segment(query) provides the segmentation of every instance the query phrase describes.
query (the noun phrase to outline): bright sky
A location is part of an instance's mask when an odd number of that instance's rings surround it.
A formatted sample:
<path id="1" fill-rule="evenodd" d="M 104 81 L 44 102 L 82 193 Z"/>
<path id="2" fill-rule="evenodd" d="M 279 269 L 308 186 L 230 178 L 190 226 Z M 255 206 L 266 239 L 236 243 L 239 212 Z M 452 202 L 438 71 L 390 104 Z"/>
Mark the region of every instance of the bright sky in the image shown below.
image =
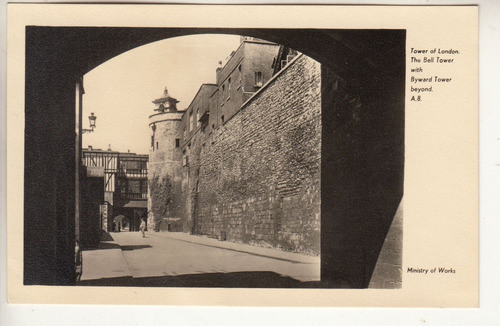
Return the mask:
<path id="1" fill-rule="evenodd" d="M 84 76 L 85 95 L 83 97 L 83 128 L 88 128 L 88 117 L 92 111 L 97 117 L 94 133 L 84 133 L 83 138 L 83 148 L 91 144 L 94 148 L 107 149 L 110 143 L 112 149 L 124 152 L 129 150 L 138 154 L 149 154 L 150 132 L 148 126 L 149 116 L 155 113 L 152 101 L 162 95 L 166 85 L 170 95 L 179 100 L 178 109 L 186 109 L 195 95 L 202 83 L 215 83 L 215 72 L 219 60 L 224 61 L 239 45 L 239 36 L 227 35 L 193 35 L 164 40 L 142 46 L 122 54 L 95 68 Z"/>

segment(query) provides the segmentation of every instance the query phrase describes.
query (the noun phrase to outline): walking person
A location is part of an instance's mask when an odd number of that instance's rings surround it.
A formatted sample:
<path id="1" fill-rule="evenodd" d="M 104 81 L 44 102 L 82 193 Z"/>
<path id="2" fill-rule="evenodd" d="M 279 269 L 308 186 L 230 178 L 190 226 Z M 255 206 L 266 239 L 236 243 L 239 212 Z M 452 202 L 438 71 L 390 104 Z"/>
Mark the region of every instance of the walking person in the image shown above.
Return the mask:
<path id="1" fill-rule="evenodd" d="M 141 223 L 139 228 L 142 233 L 142 237 L 145 238 L 145 233 L 146 225 L 144 219 L 141 219 Z"/>

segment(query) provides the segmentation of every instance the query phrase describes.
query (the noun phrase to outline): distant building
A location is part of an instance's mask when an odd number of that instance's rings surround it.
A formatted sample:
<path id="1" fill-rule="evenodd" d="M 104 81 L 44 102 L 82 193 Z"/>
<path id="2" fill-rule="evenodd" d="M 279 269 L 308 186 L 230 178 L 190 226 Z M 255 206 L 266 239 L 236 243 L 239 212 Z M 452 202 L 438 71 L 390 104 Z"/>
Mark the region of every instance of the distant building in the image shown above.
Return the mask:
<path id="1" fill-rule="evenodd" d="M 199 129 L 203 122 L 211 131 L 228 121 L 240 108 L 242 104 L 246 101 L 268 81 L 274 74 L 273 62 L 279 53 L 280 45 L 266 41 L 253 38 L 242 37 L 240 45 L 230 56 L 224 66 L 221 61 L 216 71 L 216 84 L 203 84 L 183 117 L 182 128 L 185 133 L 183 141 L 183 147 L 188 144 L 189 140 Z"/>
<path id="2" fill-rule="evenodd" d="M 290 251 L 319 254 L 320 212 L 321 113 L 321 73 L 319 63 L 284 46 L 256 39 L 243 38 L 237 51 L 232 52 L 227 62 L 216 69 L 216 84 L 202 84 L 185 111 L 177 111 L 176 100 L 165 91 L 161 98 L 153 101 L 158 112 L 150 116 L 151 136 L 149 187 L 150 209 L 153 213 L 157 230 L 181 231 L 206 235 L 220 239 L 275 247 Z"/>
<path id="3" fill-rule="evenodd" d="M 100 183 L 102 190 L 102 195 L 94 196 L 91 201 L 93 206 L 98 205 L 97 209 L 93 208 L 91 211 L 93 215 L 86 218 L 86 222 L 93 231 L 98 224 L 98 230 L 113 231 L 113 222 L 115 222 L 115 231 L 119 226 L 121 230 L 138 231 L 141 219 L 147 217 L 147 197 L 148 155 L 140 155 L 133 153 L 125 153 L 109 150 L 94 149 L 90 146 L 82 151 L 82 161 L 86 169 L 87 183 L 96 184 L 90 189 L 96 189 Z"/>
<path id="4" fill-rule="evenodd" d="M 149 210 L 151 214 L 149 221 L 150 225 L 155 222 L 155 229 L 179 229 L 177 223 L 189 210 L 189 203 L 186 205 L 186 178 L 183 174 L 183 168 L 189 164 L 191 138 L 200 131 L 206 134 L 211 132 L 230 119 L 239 109 L 243 103 L 247 100 L 269 80 L 274 74 L 273 63 L 280 52 L 280 45 L 266 41 L 253 38 L 242 37 L 240 45 L 236 51 L 232 52 L 223 67 L 221 61 L 216 71 L 217 84 L 203 84 L 186 110 L 182 111 L 177 109 L 177 100 L 168 94 L 167 87 L 158 99 L 153 100 L 156 113 L 150 116 L 149 125 L 151 129 L 150 166 L 149 177 L 150 193 L 157 195 L 158 191 L 151 190 L 162 185 L 169 189 L 163 198 L 151 198 Z"/>
<path id="5" fill-rule="evenodd" d="M 209 128 L 207 129 L 211 116 L 216 117 L 218 113 L 216 107 L 218 102 L 217 98 L 218 94 L 218 86 L 215 84 L 202 84 L 197 93 L 185 112 L 182 116 L 182 121 L 180 126 L 183 132 L 181 146 L 184 152 L 186 146 L 191 138 L 201 129 L 203 132 L 212 130 Z M 215 120 L 213 125 L 215 129 Z"/>

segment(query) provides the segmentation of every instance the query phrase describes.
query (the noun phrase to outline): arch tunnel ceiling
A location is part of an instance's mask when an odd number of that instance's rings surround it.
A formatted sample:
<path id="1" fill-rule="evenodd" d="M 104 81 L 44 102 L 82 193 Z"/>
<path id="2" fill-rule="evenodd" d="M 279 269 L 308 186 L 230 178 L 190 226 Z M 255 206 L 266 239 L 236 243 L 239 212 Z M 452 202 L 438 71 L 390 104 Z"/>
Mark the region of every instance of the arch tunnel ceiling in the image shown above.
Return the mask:
<path id="1" fill-rule="evenodd" d="M 405 30 L 245 29 L 200 29 L 100 27 L 57 27 L 27 26 L 26 31 L 25 129 L 30 131 L 25 133 L 25 202 L 24 238 L 25 284 L 73 284 L 75 224 L 73 219 L 75 191 L 75 83 L 89 71 L 110 59 L 133 48 L 164 39 L 197 34 L 229 34 L 250 36 L 275 42 L 297 50 L 319 62 L 327 73 L 322 77 L 322 122 L 324 127 L 322 135 L 321 265 L 321 280 L 348 279 L 353 287 L 367 287 L 386 234 L 402 195 L 403 188 L 404 146 Z M 352 90 L 365 98 L 363 114 L 356 124 L 346 124 L 345 114 L 338 114 L 342 108 L 335 105 L 334 94 L 328 90 L 331 73 L 347 79 L 345 93 Z M 339 132 L 326 132 L 342 126 Z"/>
<path id="2" fill-rule="evenodd" d="M 175 37 L 199 34 L 229 34 L 250 36 L 263 39 L 281 44 L 299 51 L 316 60 L 326 67 L 331 68 L 339 74 L 356 74 L 361 67 L 366 75 L 367 70 L 375 69 L 380 73 L 381 68 L 388 74 L 399 69 L 393 65 L 404 64 L 401 60 L 393 61 L 394 57 L 405 56 L 400 51 L 405 48 L 400 43 L 404 38 L 399 37 L 404 30 L 348 30 L 304 29 L 237 29 L 215 28 L 202 29 L 196 28 L 151 28 L 117 27 L 48 27 L 28 26 L 27 31 L 27 43 L 35 46 L 40 59 L 48 67 L 56 67 L 59 72 L 64 71 L 66 76 L 76 81 L 83 75 L 99 65 L 120 54 L 132 49 L 152 42 Z"/>

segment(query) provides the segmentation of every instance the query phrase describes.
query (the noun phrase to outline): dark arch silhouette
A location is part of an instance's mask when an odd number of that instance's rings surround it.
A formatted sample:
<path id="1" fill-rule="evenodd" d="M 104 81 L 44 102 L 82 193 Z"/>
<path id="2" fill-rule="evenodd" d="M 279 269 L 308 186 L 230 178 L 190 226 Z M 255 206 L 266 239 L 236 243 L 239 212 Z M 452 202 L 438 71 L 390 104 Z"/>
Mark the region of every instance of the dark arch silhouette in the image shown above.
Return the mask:
<path id="1" fill-rule="evenodd" d="M 232 29 L 65 27 L 27 26 L 26 33 L 25 134 L 24 217 L 24 284 L 74 284 L 75 202 L 75 83 L 87 72 L 104 62 L 133 48 L 163 39 L 195 34 L 230 34 L 250 36 L 276 42 L 297 50 L 320 62 L 322 66 L 322 127 L 321 277 L 323 286 L 327 287 L 342 283 L 354 287 L 367 287 L 390 224 L 403 194 L 404 139 L 405 42 L 406 34 L 403 30 L 252 29 Z"/>

